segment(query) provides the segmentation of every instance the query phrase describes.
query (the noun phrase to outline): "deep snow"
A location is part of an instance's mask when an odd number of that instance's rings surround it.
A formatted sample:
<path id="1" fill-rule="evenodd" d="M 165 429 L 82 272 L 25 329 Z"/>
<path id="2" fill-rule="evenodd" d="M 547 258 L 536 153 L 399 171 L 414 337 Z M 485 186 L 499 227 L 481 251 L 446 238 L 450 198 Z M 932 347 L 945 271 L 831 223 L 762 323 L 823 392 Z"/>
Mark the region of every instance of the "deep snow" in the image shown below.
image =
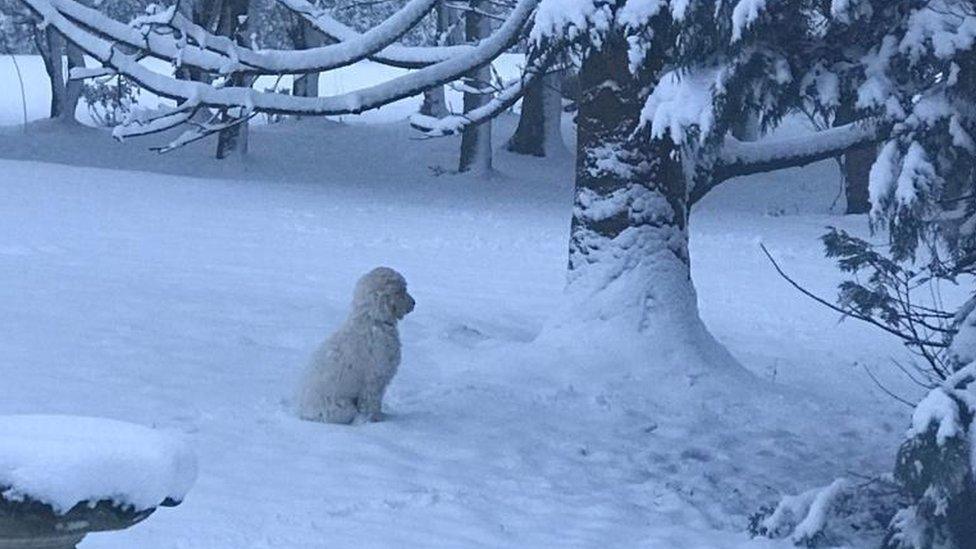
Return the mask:
<path id="1" fill-rule="evenodd" d="M 4 487 L 3 498 L 10 500 L 29 499 L 47 504 L 60 513 L 67 512 L 79 503 L 109 500 L 118 505 L 141 511 L 154 508 L 167 500 L 178 502 L 183 499 L 195 480 L 196 462 L 193 453 L 180 437 L 141 426 L 108 419 L 72 416 L 22 415 L 0 415 L 0 486 Z"/>
<path id="2" fill-rule="evenodd" d="M 561 303 L 571 202 L 571 166 L 566 162 L 498 155 L 499 175 L 487 181 L 443 173 L 456 162 L 456 139 L 417 141 L 404 123 L 366 126 L 311 120 L 256 128 L 245 163 L 211 161 L 212 142 L 160 157 L 146 150 L 152 139 L 116 144 L 104 132 L 45 123 L 0 131 L 0 208 L 0 358 L 6 387 L 0 413 L 62 413 L 101 416 L 184 431 L 200 458 L 200 479 L 184 502 L 121 534 L 90 535 L 83 548 L 482 547 L 788 547 L 787 541 L 750 540 L 743 532 L 748 514 L 788 493 L 797 494 L 847 475 L 887 473 L 910 413 L 876 389 L 860 365 L 872 368 L 893 389 L 907 395 L 913 387 L 888 373 L 890 358 L 906 358 L 896 342 L 805 300 L 778 278 L 757 247 L 761 240 L 797 278 L 828 297 L 839 277 L 815 240 L 829 223 L 864 234 L 867 221 L 828 213 L 837 188 L 832 164 L 726 183 L 695 209 L 692 221 L 692 263 L 704 319 L 716 336 L 755 376 L 691 375 L 680 370 L 680 356 L 660 357 L 640 341 L 581 342 L 559 338 L 535 341 Z M 419 306 L 402 324 L 403 363 L 386 400 L 390 421 L 353 428 L 300 422 L 292 414 L 291 394 L 308 356 L 345 315 L 355 278 L 378 264 L 403 271 Z M 510 133 L 514 121 L 508 116 L 495 128 L 500 138 Z"/>

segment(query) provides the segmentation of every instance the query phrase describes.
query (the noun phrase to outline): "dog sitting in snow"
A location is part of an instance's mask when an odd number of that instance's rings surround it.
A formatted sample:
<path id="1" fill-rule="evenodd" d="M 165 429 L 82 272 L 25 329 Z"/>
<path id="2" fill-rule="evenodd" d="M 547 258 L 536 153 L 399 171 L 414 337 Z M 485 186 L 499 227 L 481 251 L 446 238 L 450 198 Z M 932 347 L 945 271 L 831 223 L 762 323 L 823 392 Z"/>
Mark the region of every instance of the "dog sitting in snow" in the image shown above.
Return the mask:
<path id="1" fill-rule="evenodd" d="M 342 326 L 314 354 L 302 384 L 299 399 L 299 413 L 302 419 L 331 423 L 349 424 L 358 418 L 368 421 L 382 420 L 381 407 L 385 390 L 397 371 L 401 358 L 401 352 L 397 323 L 415 308 L 415 300 L 408 294 L 405 278 L 393 269 L 379 266 L 357 281 L 350 315 Z"/>

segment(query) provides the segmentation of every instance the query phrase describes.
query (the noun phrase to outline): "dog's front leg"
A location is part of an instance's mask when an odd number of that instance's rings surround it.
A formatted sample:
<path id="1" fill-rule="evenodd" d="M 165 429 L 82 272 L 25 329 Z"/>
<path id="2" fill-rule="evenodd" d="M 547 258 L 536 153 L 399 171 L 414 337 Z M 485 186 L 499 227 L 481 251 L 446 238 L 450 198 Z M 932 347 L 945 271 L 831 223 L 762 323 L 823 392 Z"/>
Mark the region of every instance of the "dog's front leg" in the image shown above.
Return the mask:
<path id="1" fill-rule="evenodd" d="M 367 382 L 366 386 L 360 395 L 357 402 L 357 407 L 360 414 L 366 421 L 373 422 L 377 422 L 383 420 L 382 411 L 382 400 L 385 387 L 382 384 Z"/>

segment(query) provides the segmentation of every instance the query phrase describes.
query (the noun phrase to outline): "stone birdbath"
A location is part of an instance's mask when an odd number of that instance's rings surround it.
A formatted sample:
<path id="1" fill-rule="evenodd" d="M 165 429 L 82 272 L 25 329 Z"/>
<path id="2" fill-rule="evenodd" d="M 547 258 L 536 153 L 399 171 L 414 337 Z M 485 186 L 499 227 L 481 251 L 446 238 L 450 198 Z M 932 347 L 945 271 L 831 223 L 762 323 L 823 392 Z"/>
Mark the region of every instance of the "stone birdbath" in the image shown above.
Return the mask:
<path id="1" fill-rule="evenodd" d="M 69 416 L 0 416 L 0 549 L 74 549 L 88 533 L 121 530 L 145 520 L 160 506 L 172 507 L 180 503 L 195 480 L 197 461 L 179 437 L 137 425 L 111 420 Z"/>

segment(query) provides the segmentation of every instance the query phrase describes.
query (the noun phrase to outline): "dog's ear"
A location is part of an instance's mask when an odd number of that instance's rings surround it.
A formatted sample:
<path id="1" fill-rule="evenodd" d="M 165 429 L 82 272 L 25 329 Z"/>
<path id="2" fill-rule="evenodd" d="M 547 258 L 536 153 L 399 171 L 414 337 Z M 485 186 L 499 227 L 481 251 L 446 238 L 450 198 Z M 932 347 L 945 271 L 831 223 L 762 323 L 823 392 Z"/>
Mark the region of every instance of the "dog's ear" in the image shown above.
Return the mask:
<path id="1" fill-rule="evenodd" d="M 385 291 L 387 292 L 380 292 L 377 297 L 379 310 L 381 311 L 384 318 L 393 321 L 398 320 L 397 311 L 397 306 L 398 298 L 395 292 Z"/>

